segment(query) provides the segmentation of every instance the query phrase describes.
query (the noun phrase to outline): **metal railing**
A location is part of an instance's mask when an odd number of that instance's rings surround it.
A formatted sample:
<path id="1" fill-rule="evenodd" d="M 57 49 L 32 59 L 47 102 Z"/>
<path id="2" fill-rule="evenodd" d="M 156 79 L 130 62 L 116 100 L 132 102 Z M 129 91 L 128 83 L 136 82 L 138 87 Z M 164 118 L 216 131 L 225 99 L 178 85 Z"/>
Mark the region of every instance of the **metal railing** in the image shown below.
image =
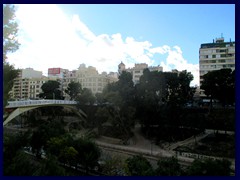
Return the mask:
<path id="1" fill-rule="evenodd" d="M 8 106 L 7 104 L 6 108 L 23 107 L 29 106 L 40 105 L 61 104 L 69 104 L 74 105 L 72 104 L 77 104 L 77 102 L 76 101 L 64 100 L 26 100 L 22 101 L 8 101 Z"/>

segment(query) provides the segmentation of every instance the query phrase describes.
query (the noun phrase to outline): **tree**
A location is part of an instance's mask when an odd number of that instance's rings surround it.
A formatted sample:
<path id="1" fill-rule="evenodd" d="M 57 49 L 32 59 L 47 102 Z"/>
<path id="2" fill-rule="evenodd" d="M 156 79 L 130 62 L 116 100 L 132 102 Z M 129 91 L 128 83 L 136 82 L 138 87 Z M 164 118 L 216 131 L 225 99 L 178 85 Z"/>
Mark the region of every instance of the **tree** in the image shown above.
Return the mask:
<path id="1" fill-rule="evenodd" d="M 28 131 L 26 133 L 22 134 L 5 134 L 4 132 L 3 143 L 3 152 L 4 166 L 4 171 L 9 168 L 7 167 L 13 162 L 13 158 L 15 157 L 19 150 L 21 150 L 23 147 L 28 145 L 29 141 L 30 133 L 32 132 Z"/>
<path id="2" fill-rule="evenodd" d="M 82 87 L 80 83 L 78 82 L 70 82 L 68 85 L 67 89 L 64 91 L 70 96 L 70 100 L 75 100 L 79 94 L 80 95 L 82 92 Z"/>
<path id="3" fill-rule="evenodd" d="M 117 137 L 122 139 L 125 144 L 132 134 L 130 129 L 134 126 L 135 122 L 135 109 L 133 105 L 134 95 L 134 88 L 132 80 L 132 76 L 131 73 L 127 72 L 124 71 L 119 77 L 119 81 L 112 83 L 108 84 L 104 89 L 102 95 L 103 102 L 105 102 L 106 107 L 103 108 L 105 112 L 107 117 L 107 121 L 111 123 L 114 129 L 114 134 L 116 135 L 120 135 Z M 97 114 L 98 117 L 102 119 L 103 115 Z"/>
<path id="4" fill-rule="evenodd" d="M 7 104 L 7 100 L 9 99 L 9 91 L 12 89 L 14 80 L 17 77 L 19 70 L 14 69 L 14 66 L 9 64 L 8 62 L 4 62 L 3 65 L 3 83 L 4 81 L 3 87 L 3 91 L 4 95 L 3 100 L 3 106 L 4 108 Z"/>
<path id="5" fill-rule="evenodd" d="M 151 165 L 147 159 L 140 155 L 136 155 L 132 157 L 127 159 L 126 161 L 127 165 L 127 173 L 132 176 L 150 176 L 154 175 L 154 173 L 153 169 Z"/>
<path id="6" fill-rule="evenodd" d="M 135 106 L 137 110 L 136 112 L 136 116 L 145 127 L 148 135 L 152 132 L 150 129 L 150 125 L 155 124 L 160 120 L 161 112 L 160 114 L 161 108 L 161 107 L 164 103 L 165 91 L 165 80 L 162 72 L 158 72 L 156 71 L 150 72 L 148 68 L 143 71 L 143 75 L 140 78 L 140 82 L 135 87 L 136 96 L 135 101 Z"/>
<path id="7" fill-rule="evenodd" d="M 134 85 L 132 79 L 132 74 L 128 72 L 124 71 L 123 71 L 121 75 L 120 74 L 119 79 L 116 83 L 116 86 L 117 90 L 123 101 L 125 105 L 131 105 L 134 95 Z"/>
<path id="8" fill-rule="evenodd" d="M 179 160 L 174 157 L 170 157 L 172 158 L 163 158 L 159 160 L 158 159 L 157 165 L 158 163 L 158 168 L 156 170 L 156 174 L 160 176 L 179 176 L 183 173 L 182 172 L 180 165 L 178 161 Z"/>
<path id="9" fill-rule="evenodd" d="M 85 168 L 87 175 L 89 170 L 90 169 L 98 165 L 98 161 L 101 155 L 100 150 L 97 145 L 88 139 L 84 139 L 82 138 L 74 141 L 73 147 L 77 150 L 78 154 L 77 158 L 77 162 Z"/>
<path id="10" fill-rule="evenodd" d="M 23 151 L 19 150 L 16 155 L 15 157 L 14 155 L 12 162 L 6 169 L 4 173 L 4 175 L 17 176 L 33 176 L 38 169 L 40 168 L 39 163 L 36 163 L 29 154 L 27 154 Z"/>
<path id="11" fill-rule="evenodd" d="M 18 27 L 18 25 L 16 21 L 15 20 L 15 5 L 5 4 L 3 6 L 3 60 L 6 61 L 8 52 L 14 52 L 18 49 L 20 44 L 19 43 L 17 39 Z"/>
<path id="12" fill-rule="evenodd" d="M 64 176 L 69 175 L 65 172 L 67 171 L 62 167 L 60 166 L 58 160 L 57 162 L 57 158 L 51 155 L 46 159 L 43 159 L 40 166 L 34 174 L 36 176 Z"/>
<path id="13" fill-rule="evenodd" d="M 3 73 L 3 83 L 4 81 L 3 87 L 4 87 L 3 91 L 4 95 L 3 100 L 3 107 L 5 107 L 9 98 L 9 92 L 12 88 L 13 84 L 13 80 L 17 77 L 18 73 L 18 70 L 14 69 L 14 66 L 9 64 L 10 63 L 6 62 L 7 58 L 7 53 L 16 51 L 19 47 L 20 44 L 18 43 L 17 39 L 18 25 L 14 18 L 15 18 L 15 7 L 12 5 L 7 4 L 6 6 L 4 3 L 3 8 Z"/>
<path id="14" fill-rule="evenodd" d="M 207 159 L 202 161 L 200 160 L 195 160 L 190 167 L 189 167 L 187 171 L 188 175 L 193 176 L 229 176 L 231 171 L 230 166 L 231 166 L 231 162 L 227 160 L 223 159 L 224 160 L 217 160 Z"/>
<path id="15" fill-rule="evenodd" d="M 96 93 L 95 95 L 96 99 L 96 103 L 100 105 L 104 103 L 104 98 L 102 93 Z"/>
<path id="16" fill-rule="evenodd" d="M 179 73 L 167 72 L 164 73 L 166 84 L 166 92 L 167 92 L 165 100 L 170 104 L 174 104 L 180 106 L 191 100 L 193 100 L 192 99 L 194 92 L 194 88 L 192 88 L 190 87 L 190 83 L 193 79 L 193 75 L 185 70 Z"/>
<path id="17" fill-rule="evenodd" d="M 48 154 L 55 155 L 53 156 L 59 157 L 61 150 L 65 148 L 65 147 L 72 146 L 73 142 L 74 142 L 72 137 L 68 134 L 64 134 L 63 136 L 53 137 L 48 140 L 47 143 L 46 147 L 47 153 Z"/>
<path id="18" fill-rule="evenodd" d="M 135 86 L 136 93 L 135 106 L 137 110 L 136 113 L 136 117 L 139 119 L 143 126 L 143 132 L 149 137 L 153 136 L 158 137 L 156 138 L 166 136 L 166 131 L 169 135 L 171 131 L 176 134 L 180 129 L 181 121 L 180 120 L 183 105 L 187 102 L 191 101 L 194 93 L 194 89 L 190 87 L 190 83 L 193 78 L 192 74 L 186 71 L 179 72 L 175 73 L 171 72 L 159 72 L 155 71 L 151 72 L 147 69 L 145 69 L 142 76 L 140 78 L 140 82 Z M 152 126 L 152 125 L 158 125 L 156 132 Z M 172 140 L 174 134 L 167 136 Z"/>
<path id="19" fill-rule="evenodd" d="M 41 86 L 43 87 L 41 87 L 43 92 L 39 94 L 40 99 L 41 98 L 48 99 L 63 99 L 62 93 L 59 89 L 60 85 L 61 84 L 57 81 L 50 80 L 48 81 Z"/>
<path id="20" fill-rule="evenodd" d="M 37 157 L 41 157 L 41 149 L 47 149 L 48 142 L 51 138 L 60 136 L 65 134 L 64 126 L 62 123 L 62 122 L 55 121 L 51 121 L 41 125 L 34 131 L 31 138 L 31 142 L 30 144 L 32 148 L 33 153 L 35 153 Z"/>
<path id="21" fill-rule="evenodd" d="M 227 104 L 233 104 L 235 101 L 235 70 L 233 71 L 230 69 L 219 69 L 221 70 L 211 71 L 207 73 L 208 74 L 203 75 L 203 83 L 202 81 L 201 89 L 203 89 L 205 94 L 211 99 L 211 105 L 213 99 L 218 99 L 223 105 L 223 106 Z"/>
<path id="22" fill-rule="evenodd" d="M 95 101 L 95 98 L 91 90 L 92 89 L 84 88 L 82 91 L 81 95 L 78 95 L 76 99 L 76 101 L 77 101 L 79 105 L 87 105 L 85 104 L 93 105 Z"/>
<path id="23" fill-rule="evenodd" d="M 123 172 L 124 166 L 124 161 L 122 157 L 120 156 L 111 156 L 105 160 L 104 161 L 104 162 L 101 167 L 102 169 L 102 173 L 103 173 L 109 176 L 114 176 L 125 175 L 124 170 Z"/>
<path id="24" fill-rule="evenodd" d="M 69 165 L 75 166 L 75 167 L 77 166 L 77 162 L 78 152 L 74 147 L 70 146 L 71 147 L 66 147 L 62 149 L 61 150 L 59 157 L 58 156 L 59 161 Z"/>

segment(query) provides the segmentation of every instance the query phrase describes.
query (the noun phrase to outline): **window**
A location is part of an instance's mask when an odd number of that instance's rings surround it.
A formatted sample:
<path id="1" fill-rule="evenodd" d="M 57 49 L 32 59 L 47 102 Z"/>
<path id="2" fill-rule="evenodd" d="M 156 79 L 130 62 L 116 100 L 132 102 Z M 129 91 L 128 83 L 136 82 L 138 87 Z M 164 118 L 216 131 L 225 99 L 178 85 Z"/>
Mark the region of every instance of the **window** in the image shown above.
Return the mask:
<path id="1" fill-rule="evenodd" d="M 135 71 L 135 73 L 140 73 L 140 71 Z"/>
<path id="2" fill-rule="evenodd" d="M 236 61 L 232 59 L 231 59 L 229 60 L 228 61 L 228 62 L 233 63 Z"/>
<path id="3" fill-rule="evenodd" d="M 221 49 L 220 52 L 226 52 L 226 49 Z"/>
<path id="4" fill-rule="evenodd" d="M 235 65 L 233 64 L 228 64 L 227 67 L 235 67 Z"/>
<path id="5" fill-rule="evenodd" d="M 216 58 L 216 55 L 212 55 L 212 58 Z"/>
<path id="6" fill-rule="evenodd" d="M 225 63 L 227 61 L 223 60 L 218 60 L 219 63 Z"/>

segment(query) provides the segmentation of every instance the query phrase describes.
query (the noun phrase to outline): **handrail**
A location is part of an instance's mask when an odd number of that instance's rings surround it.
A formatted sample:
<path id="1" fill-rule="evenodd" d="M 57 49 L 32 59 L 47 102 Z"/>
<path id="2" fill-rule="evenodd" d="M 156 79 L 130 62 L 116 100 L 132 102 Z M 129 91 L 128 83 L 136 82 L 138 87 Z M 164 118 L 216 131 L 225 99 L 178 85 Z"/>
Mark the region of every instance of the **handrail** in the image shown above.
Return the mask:
<path id="1" fill-rule="evenodd" d="M 8 101 L 8 105 L 5 107 L 8 108 L 18 107 L 29 106 L 39 105 L 52 104 L 77 104 L 77 102 L 76 101 L 64 100 L 49 100 L 43 99 L 45 100 L 33 100 L 17 101 Z"/>

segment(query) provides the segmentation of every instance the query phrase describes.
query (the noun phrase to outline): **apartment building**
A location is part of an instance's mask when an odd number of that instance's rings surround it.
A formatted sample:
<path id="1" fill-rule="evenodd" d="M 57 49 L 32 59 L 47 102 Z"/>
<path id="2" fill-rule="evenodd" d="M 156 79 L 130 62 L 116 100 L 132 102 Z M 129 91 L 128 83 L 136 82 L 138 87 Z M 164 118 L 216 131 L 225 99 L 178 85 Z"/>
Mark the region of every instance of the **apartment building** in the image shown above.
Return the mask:
<path id="1" fill-rule="evenodd" d="M 161 66 L 154 66 L 148 67 L 148 64 L 144 63 L 134 64 L 136 65 L 132 68 L 125 69 L 125 65 L 122 61 L 118 66 L 118 72 L 121 76 L 122 71 L 126 71 L 131 73 L 132 75 L 133 80 L 134 84 L 140 83 L 139 82 L 140 78 L 143 74 L 144 69 L 148 68 L 151 71 L 161 71 L 162 73 L 163 69 Z"/>
<path id="2" fill-rule="evenodd" d="M 48 77 L 55 77 L 59 79 L 63 79 L 67 76 L 65 75 L 70 71 L 68 69 L 64 69 L 57 67 L 59 68 L 48 68 Z"/>
<path id="3" fill-rule="evenodd" d="M 37 71 L 32 69 L 33 68 L 27 68 L 25 69 L 21 69 L 18 74 L 18 77 L 14 79 L 13 87 L 10 93 L 11 100 L 12 99 L 16 100 L 31 99 L 38 99 L 39 97 L 39 95 L 42 91 L 41 86 L 46 82 L 50 80 L 58 80 L 58 78 L 56 77 L 47 77 L 43 76 L 41 71 Z"/>
<path id="4" fill-rule="evenodd" d="M 82 86 L 82 88 L 87 88 L 89 89 L 94 93 L 92 94 L 101 93 L 104 87 L 109 83 L 115 82 L 118 80 L 117 75 L 117 73 L 111 72 L 108 74 L 105 72 L 99 74 L 96 68 L 92 66 L 85 67 L 87 66 L 84 64 L 80 64 L 79 68 L 77 70 L 69 71 L 65 74 L 65 76 L 63 80 L 63 89 L 65 98 L 69 98 L 67 94 L 65 93 L 65 89 L 67 89 L 69 83 L 73 81 L 74 82 L 79 82 Z"/>
<path id="5" fill-rule="evenodd" d="M 211 71 L 217 70 L 225 68 L 231 68 L 233 71 L 235 68 L 235 42 L 230 41 L 228 42 L 224 42 L 224 38 L 222 36 L 221 38 L 217 38 L 211 43 L 207 43 L 201 44 L 201 46 L 199 50 L 199 58 L 200 82 L 200 86 L 201 86 L 203 79 L 203 75 Z M 200 96 L 205 96 L 202 90 L 200 92 Z"/>

